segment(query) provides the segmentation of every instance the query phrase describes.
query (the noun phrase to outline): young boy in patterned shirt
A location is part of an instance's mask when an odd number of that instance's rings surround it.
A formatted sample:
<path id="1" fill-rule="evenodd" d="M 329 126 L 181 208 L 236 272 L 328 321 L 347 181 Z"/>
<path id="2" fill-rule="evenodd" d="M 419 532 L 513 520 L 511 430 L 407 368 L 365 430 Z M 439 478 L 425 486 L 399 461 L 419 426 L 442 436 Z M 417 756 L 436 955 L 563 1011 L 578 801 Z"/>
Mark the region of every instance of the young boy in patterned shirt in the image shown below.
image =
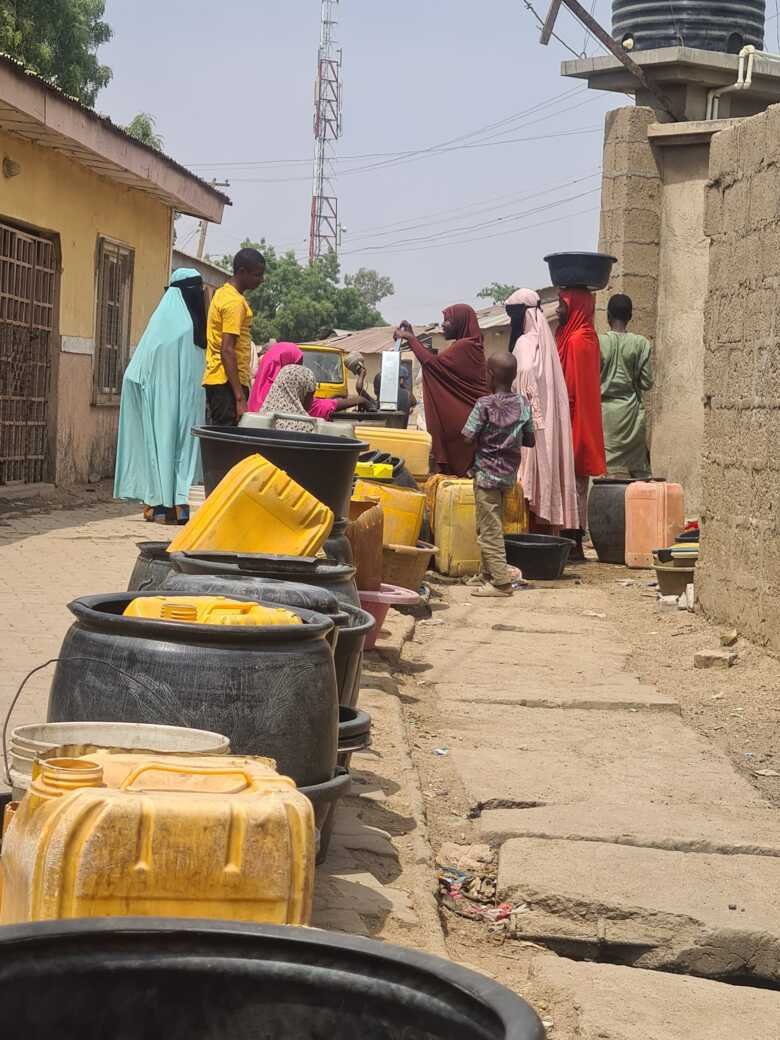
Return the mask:
<path id="1" fill-rule="evenodd" d="M 513 575 L 507 563 L 503 527 L 504 498 L 517 482 L 522 447 L 533 447 L 535 443 L 534 430 L 530 406 L 524 397 L 512 391 L 517 371 L 517 361 L 511 353 L 492 355 L 487 365 L 490 394 L 477 400 L 462 432 L 465 439 L 476 446 L 474 473 L 477 531 L 481 554 L 481 574 L 473 583 L 479 586 L 473 592 L 474 596 L 495 598 L 511 596 Z"/>

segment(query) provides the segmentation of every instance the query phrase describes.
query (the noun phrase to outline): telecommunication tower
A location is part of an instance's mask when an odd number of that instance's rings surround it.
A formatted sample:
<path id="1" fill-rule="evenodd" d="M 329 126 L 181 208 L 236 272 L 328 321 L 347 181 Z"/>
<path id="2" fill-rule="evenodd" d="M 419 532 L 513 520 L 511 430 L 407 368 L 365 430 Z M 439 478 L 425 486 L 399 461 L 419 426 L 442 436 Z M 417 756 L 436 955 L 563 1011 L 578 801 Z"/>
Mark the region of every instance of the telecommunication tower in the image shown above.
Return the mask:
<path id="1" fill-rule="evenodd" d="M 342 52 L 336 41 L 337 12 L 339 0 L 322 0 L 321 29 L 315 97 L 314 127 L 315 149 L 309 242 L 309 262 L 313 263 L 318 258 L 338 251 L 339 241 L 338 201 L 335 192 L 334 142 L 340 138 L 342 131 Z"/>

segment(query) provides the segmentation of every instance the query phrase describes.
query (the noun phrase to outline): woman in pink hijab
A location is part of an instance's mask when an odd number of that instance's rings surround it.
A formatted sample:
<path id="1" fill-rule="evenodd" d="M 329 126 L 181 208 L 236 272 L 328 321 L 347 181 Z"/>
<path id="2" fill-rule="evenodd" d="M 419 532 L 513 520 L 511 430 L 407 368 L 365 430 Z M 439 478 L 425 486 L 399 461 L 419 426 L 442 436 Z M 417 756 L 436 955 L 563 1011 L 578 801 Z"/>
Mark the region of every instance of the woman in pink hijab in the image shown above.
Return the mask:
<path id="1" fill-rule="evenodd" d="M 265 401 L 280 371 L 288 365 L 301 365 L 305 355 L 295 343 L 283 342 L 272 346 L 263 355 L 252 386 L 248 406 L 249 412 L 259 412 Z M 336 412 L 364 405 L 364 399 L 359 394 L 343 398 L 314 399 L 309 409 L 309 415 L 330 421 Z"/>
<path id="2" fill-rule="evenodd" d="M 303 353 L 296 344 L 288 342 L 281 342 L 270 347 L 263 355 L 252 386 L 248 404 L 248 411 L 259 412 L 280 370 L 287 365 L 294 364 L 301 364 L 303 360 Z"/>
<path id="3" fill-rule="evenodd" d="M 536 433 L 536 447 L 523 451 L 519 477 L 532 514 L 533 529 L 558 531 L 579 528 L 573 446 L 568 393 L 553 334 L 542 311 L 539 294 L 529 289 L 519 289 L 506 300 L 505 307 L 511 321 L 510 349 L 517 360 L 518 371 L 516 390 L 530 402 Z"/>

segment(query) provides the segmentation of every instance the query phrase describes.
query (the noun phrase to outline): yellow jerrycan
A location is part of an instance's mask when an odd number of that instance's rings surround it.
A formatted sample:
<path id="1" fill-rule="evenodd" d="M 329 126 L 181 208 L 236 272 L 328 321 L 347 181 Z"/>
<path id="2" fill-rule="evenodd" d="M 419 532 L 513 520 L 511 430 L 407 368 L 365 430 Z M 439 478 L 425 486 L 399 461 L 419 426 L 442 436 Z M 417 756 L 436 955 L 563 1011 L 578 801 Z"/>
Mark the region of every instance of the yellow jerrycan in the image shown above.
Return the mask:
<path id="1" fill-rule="evenodd" d="M 170 543 L 169 552 L 223 551 L 241 553 L 267 553 L 295 556 L 315 556 L 329 536 L 334 520 L 332 511 L 280 469 L 259 455 L 252 455 L 236 464 L 225 476 L 182 530 Z"/>
<path id="2" fill-rule="evenodd" d="M 430 456 L 432 445 L 432 439 L 429 433 L 412 429 L 398 429 L 379 427 L 371 423 L 355 427 L 355 437 L 369 444 L 372 450 L 388 453 L 395 457 L 403 459 L 407 468 L 417 481 L 425 481 L 430 473 Z"/>
<path id="3" fill-rule="evenodd" d="M 289 779 L 277 774 L 270 760 L 225 756 L 186 757 L 97 752 L 87 758 L 40 760 L 31 788 L 6 827 L 0 863 L 2 878 L 1 924 L 82 917 L 141 916 L 220 919 L 260 923 L 307 925 L 310 921 L 314 878 L 315 832 L 312 804 Z"/>
<path id="4" fill-rule="evenodd" d="M 241 601 L 219 596 L 192 596 L 172 595 L 142 597 L 132 600 L 124 610 L 123 616 L 187 623 L 234 626 L 301 625 L 302 621 L 297 615 L 286 609 L 264 606 L 258 603 Z"/>
<path id="5" fill-rule="evenodd" d="M 438 549 L 435 568 L 441 573 L 455 577 L 464 577 L 477 574 L 481 567 L 479 546 L 477 541 L 475 501 L 473 480 L 444 477 L 440 476 L 429 481 L 431 495 L 435 496 L 432 523 L 433 539 Z M 518 534 L 527 532 L 529 517 L 521 486 L 518 482 L 505 497 L 503 524 L 505 534 Z"/>
<path id="6" fill-rule="evenodd" d="M 420 537 L 425 507 L 425 495 L 420 492 L 385 484 L 356 480 L 353 493 L 353 498 L 377 498 L 382 506 L 384 516 L 383 545 L 406 545 L 415 546 Z"/>

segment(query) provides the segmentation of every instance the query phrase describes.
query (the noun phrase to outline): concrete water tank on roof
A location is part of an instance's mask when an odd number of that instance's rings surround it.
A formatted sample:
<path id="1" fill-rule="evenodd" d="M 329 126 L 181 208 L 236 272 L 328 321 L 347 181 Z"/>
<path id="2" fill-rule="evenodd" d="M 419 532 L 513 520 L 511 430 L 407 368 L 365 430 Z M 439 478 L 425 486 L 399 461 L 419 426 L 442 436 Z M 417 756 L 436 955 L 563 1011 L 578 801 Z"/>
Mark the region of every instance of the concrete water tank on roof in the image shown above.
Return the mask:
<path id="1" fill-rule="evenodd" d="M 712 51 L 737 54 L 746 45 L 752 45 L 759 49 L 763 48 L 765 22 L 765 0 L 612 0 L 613 23 L 612 34 L 629 51 L 681 46 Z"/>

